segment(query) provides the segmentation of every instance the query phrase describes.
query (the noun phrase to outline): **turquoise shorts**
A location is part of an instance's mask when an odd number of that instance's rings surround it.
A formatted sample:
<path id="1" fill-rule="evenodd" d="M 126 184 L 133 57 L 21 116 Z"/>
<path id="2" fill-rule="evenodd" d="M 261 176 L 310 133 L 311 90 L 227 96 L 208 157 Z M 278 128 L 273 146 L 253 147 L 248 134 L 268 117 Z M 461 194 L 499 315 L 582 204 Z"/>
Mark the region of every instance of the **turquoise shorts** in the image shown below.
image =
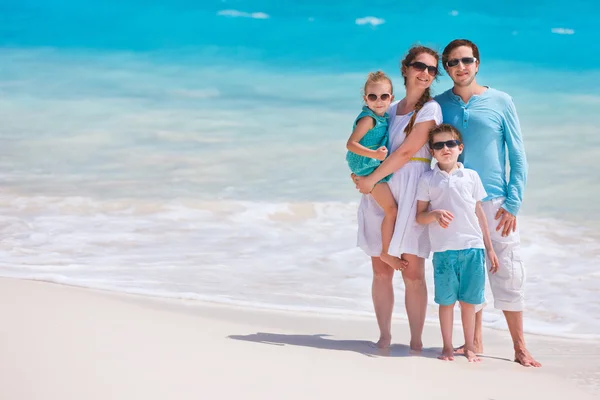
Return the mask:
<path id="1" fill-rule="evenodd" d="M 485 286 L 485 254 L 483 249 L 473 248 L 472 249 L 456 250 L 449 250 L 442 252 L 435 252 L 433 256 L 435 295 L 434 301 L 440 305 L 453 305 L 457 300 L 470 304 L 482 304 L 485 300 L 484 296 Z"/>

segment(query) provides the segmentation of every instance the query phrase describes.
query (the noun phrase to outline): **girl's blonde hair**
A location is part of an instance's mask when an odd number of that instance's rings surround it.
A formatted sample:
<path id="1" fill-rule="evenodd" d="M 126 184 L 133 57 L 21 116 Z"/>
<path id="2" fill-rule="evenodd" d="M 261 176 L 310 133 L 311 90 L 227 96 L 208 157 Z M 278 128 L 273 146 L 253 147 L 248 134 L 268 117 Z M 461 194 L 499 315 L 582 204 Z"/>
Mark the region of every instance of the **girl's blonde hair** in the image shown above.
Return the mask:
<path id="1" fill-rule="evenodd" d="M 393 94 L 393 87 L 391 79 L 383 72 L 381 71 L 377 71 L 375 72 L 370 72 L 367 77 L 363 90 L 363 94 L 367 96 L 367 86 L 372 83 L 379 83 L 385 81 L 386 81 L 390 84 L 391 92 L 390 94 Z"/>

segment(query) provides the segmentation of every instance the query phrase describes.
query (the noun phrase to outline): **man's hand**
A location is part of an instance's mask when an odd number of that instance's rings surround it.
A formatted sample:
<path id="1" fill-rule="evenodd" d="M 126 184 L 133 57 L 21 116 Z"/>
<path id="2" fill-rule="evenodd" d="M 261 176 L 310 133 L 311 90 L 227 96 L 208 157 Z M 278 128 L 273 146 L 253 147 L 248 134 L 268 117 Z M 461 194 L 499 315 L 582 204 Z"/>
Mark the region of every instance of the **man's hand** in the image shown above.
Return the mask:
<path id="1" fill-rule="evenodd" d="M 386 158 L 388 153 L 388 149 L 384 146 L 380 146 L 376 151 L 375 158 L 378 160 L 382 161 Z"/>
<path id="2" fill-rule="evenodd" d="M 446 210 L 433 210 L 432 212 L 436 220 L 440 226 L 444 229 L 448 227 L 450 223 L 453 219 L 453 214 Z"/>
<path id="3" fill-rule="evenodd" d="M 369 176 L 356 176 L 355 174 L 351 174 L 351 176 L 354 182 L 356 187 L 361 193 L 366 194 L 370 194 L 373 189 L 375 185 L 375 183 L 371 183 Z"/>
<path id="4" fill-rule="evenodd" d="M 503 208 L 499 208 L 495 216 L 495 220 L 501 219 L 497 226 L 496 231 L 502 230 L 502 236 L 504 237 L 508 236 L 511 232 L 515 232 L 517 224 L 516 217 L 507 211 Z"/>
<path id="5" fill-rule="evenodd" d="M 499 261 L 493 249 L 492 249 L 487 252 L 487 254 L 491 264 L 489 271 L 490 273 L 495 274 L 497 271 L 499 267 Z"/>

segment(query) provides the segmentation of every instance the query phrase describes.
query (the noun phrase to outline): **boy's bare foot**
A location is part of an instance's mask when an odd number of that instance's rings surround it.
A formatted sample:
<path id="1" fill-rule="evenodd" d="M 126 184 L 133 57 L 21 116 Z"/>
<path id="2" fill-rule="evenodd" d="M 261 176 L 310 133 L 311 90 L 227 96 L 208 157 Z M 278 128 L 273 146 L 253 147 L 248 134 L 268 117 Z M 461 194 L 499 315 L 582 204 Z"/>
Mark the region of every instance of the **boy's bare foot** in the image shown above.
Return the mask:
<path id="1" fill-rule="evenodd" d="M 411 340 L 409 353 L 415 355 L 420 354 L 422 351 L 423 345 L 421 341 L 415 342 L 412 341 Z"/>
<path id="2" fill-rule="evenodd" d="M 453 361 L 454 359 L 454 351 L 452 347 L 444 347 L 440 356 L 437 357 L 438 359 L 446 361 Z"/>
<path id="3" fill-rule="evenodd" d="M 542 364 L 535 360 L 528 351 L 527 349 L 523 348 L 524 349 L 516 350 L 515 353 L 515 359 L 514 361 L 524 366 L 529 367 L 540 367 L 543 365 Z"/>
<path id="4" fill-rule="evenodd" d="M 483 347 L 482 343 L 474 343 L 474 350 L 476 354 L 483 354 Z M 465 346 L 463 345 L 459 347 L 455 349 L 454 348 L 454 353 L 458 355 L 464 355 L 464 350 Z"/>
<path id="5" fill-rule="evenodd" d="M 407 261 L 394 256 L 388 254 L 382 253 L 380 256 L 381 260 L 390 266 L 394 269 L 400 271 L 404 270 L 408 265 Z"/>
<path id="6" fill-rule="evenodd" d="M 464 352 L 465 356 L 468 360 L 468 362 L 481 362 L 481 360 L 474 351 L 473 351 L 469 349 L 465 349 Z"/>

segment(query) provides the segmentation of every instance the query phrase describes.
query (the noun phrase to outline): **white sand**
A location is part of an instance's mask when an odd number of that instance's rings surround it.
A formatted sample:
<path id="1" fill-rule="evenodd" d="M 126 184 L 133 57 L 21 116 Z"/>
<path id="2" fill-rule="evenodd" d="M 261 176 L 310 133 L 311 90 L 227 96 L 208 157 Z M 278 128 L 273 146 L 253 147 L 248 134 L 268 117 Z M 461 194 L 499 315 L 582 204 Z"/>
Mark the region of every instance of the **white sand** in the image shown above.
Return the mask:
<path id="1" fill-rule="evenodd" d="M 394 328 L 394 345 L 390 357 L 377 356 L 368 344 L 377 333 L 374 319 L 348 318 L 244 309 L 187 301 L 166 300 L 108 293 L 45 283 L 2 278 L 0 284 L 0 399 L 12 400 L 173 399 L 372 399 L 376 397 L 424 399 L 589 399 L 600 393 L 600 347 L 598 342 L 583 342 L 533 336 L 527 337 L 531 350 L 544 365 L 542 369 L 524 368 L 513 362 L 509 332 L 489 330 L 484 332 L 487 357 L 482 364 L 469 364 L 463 357 L 449 363 L 435 360 L 441 341 L 437 325 L 427 325 L 424 338 L 427 349 L 422 357 L 407 357 L 408 329 L 405 321 L 396 321 Z M 460 333 L 457 329 L 454 342 L 460 342 Z"/>

